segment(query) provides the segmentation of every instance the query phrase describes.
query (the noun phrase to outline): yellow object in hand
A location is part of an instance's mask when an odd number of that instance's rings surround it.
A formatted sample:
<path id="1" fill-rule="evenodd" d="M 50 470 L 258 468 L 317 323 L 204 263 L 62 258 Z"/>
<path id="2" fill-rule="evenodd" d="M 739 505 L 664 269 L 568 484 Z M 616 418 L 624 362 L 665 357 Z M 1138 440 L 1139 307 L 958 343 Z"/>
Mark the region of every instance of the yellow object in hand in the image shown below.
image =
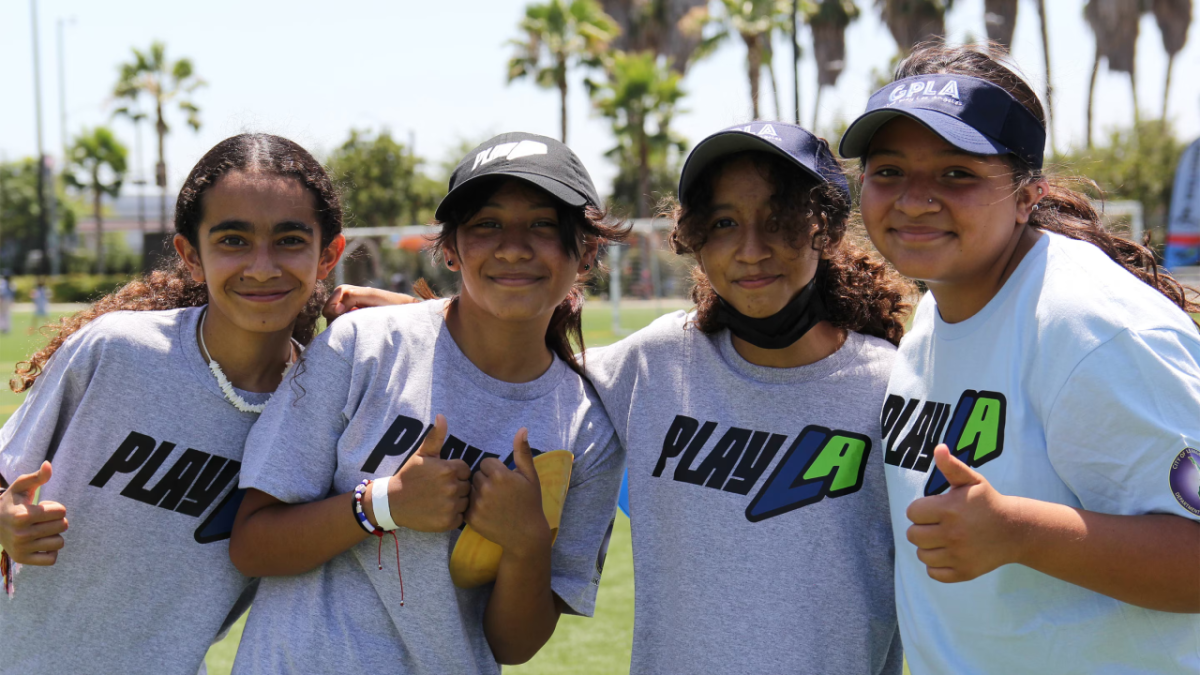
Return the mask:
<path id="1" fill-rule="evenodd" d="M 466 589 L 492 582 L 496 579 L 503 548 L 480 535 L 469 524 L 464 527 L 450 557 L 449 566 L 452 581 L 457 587 Z M 541 489 L 543 511 L 551 532 L 551 542 L 556 541 L 563 508 L 569 486 L 574 456 L 569 450 L 556 450 L 541 454 L 533 459 Z"/>

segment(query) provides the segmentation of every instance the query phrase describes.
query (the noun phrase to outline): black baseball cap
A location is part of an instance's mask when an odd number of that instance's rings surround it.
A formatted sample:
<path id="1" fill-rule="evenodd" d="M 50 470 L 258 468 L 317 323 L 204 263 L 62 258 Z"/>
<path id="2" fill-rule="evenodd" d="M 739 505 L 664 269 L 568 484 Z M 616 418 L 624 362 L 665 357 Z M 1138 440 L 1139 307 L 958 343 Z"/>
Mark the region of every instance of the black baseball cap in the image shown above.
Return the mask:
<path id="1" fill-rule="evenodd" d="M 885 123 L 902 116 L 916 120 L 953 146 L 968 153 L 981 155 L 1014 154 L 1039 170 L 1043 165 L 1047 131 L 1037 118 L 1004 88 L 982 79 L 963 75 L 933 74 L 900 79 L 875 92 L 869 99 L 866 112 L 853 122 L 842 137 L 839 150 L 842 157 L 857 158 L 865 156 L 872 138 Z"/>
<path id="2" fill-rule="evenodd" d="M 706 137 L 695 146 L 685 161 L 679 184 L 678 199 L 682 200 L 704 169 L 720 158 L 745 151 L 759 151 L 777 155 L 786 159 L 819 181 L 831 183 L 849 197 L 849 186 L 841 167 L 824 139 L 819 138 L 797 125 L 779 122 L 759 122 L 731 126 Z"/>
<path id="3" fill-rule="evenodd" d="M 435 219 L 445 222 L 450 216 L 450 207 L 458 197 L 462 196 L 464 187 L 490 177 L 511 177 L 533 184 L 570 206 L 578 207 L 591 206 L 600 207 L 601 200 L 587 171 L 578 157 L 564 144 L 552 138 L 523 132 L 512 132 L 495 136 L 469 152 L 453 171 L 448 185 L 449 191 L 436 210 Z"/>

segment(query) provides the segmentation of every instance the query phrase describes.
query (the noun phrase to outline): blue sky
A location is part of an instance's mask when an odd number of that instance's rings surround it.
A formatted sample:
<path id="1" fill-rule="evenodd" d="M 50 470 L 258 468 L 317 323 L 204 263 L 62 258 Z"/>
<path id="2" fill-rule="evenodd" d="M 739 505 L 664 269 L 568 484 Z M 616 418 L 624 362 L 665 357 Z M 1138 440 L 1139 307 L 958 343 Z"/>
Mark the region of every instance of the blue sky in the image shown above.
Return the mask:
<path id="1" fill-rule="evenodd" d="M 205 150 L 222 138 L 243 131 L 262 131 L 286 135 L 319 153 L 330 150 L 345 139 L 350 128 L 389 128 L 404 140 L 413 132 L 418 153 L 439 162 L 462 139 L 480 140 L 491 133 L 519 130 L 558 136 L 558 95 L 528 82 L 505 84 L 506 64 L 526 0 L 465 0 L 436 2 L 352 0 L 340 3 L 300 0 L 287 3 L 256 0 L 212 0 L 202 3 L 138 0 L 39 0 L 44 134 L 47 152 L 58 155 L 61 147 L 57 19 L 74 19 L 64 27 L 67 132 L 108 122 L 112 106 L 108 95 L 131 46 L 147 47 L 153 39 L 166 41 L 171 56 L 189 56 L 209 85 L 196 95 L 204 127 L 194 134 L 176 114 L 166 153 L 173 187 Z M 0 0 L 0 151 L 8 159 L 36 153 L 29 1 Z M 692 68 L 683 83 L 689 94 L 674 127 L 693 142 L 720 128 L 750 119 L 748 88 L 744 71 L 745 51 L 740 41 L 730 41 L 711 57 Z M 1049 4 L 1058 145 L 1083 144 L 1086 93 L 1095 43 L 1082 18 L 1083 0 L 1052 0 Z M 859 112 L 869 96 L 875 72 L 885 70 L 896 46 L 873 9 L 873 0 L 857 0 L 865 15 L 848 30 L 848 66 L 837 87 L 824 92 L 818 130 Z M 576 73 L 569 102 L 570 142 L 606 193 L 615 170 L 602 154 L 613 143 L 606 122 L 594 114 Z M 1169 112 L 1186 140 L 1200 135 L 1200 29 L 1193 25 L 1188 46 L 1177 59 Z M 1161 107 L 1165 61 L 1159 31 L 1151 16 L 1143 18 L 1138 49 L 1138 89 L 1143 116 L 1158 116 Z M 1021 2 L 1013 54 L 1026 75 L 1040 87 L 1043 70 L 1038 23 L 1033 1 Z M 1102 73 L 1098 85 L 1098 130 L 1129 122 L 1133 113 L 1128 76 Z M 984 35 L 983 0 L 957 0 L 947 20 L 951 40 Z M 791 116 L 790 46 L 776 47 L 784 117 Z M 804 124 L 811 122 L 815 66 L 809 53 L 803 61 L 801 94 Z M 120 119 L 112 125 L 132 149 L 133 131 Z M 773 116 L 774 104 L 767 90 L 760 105 L 765 116 Z M 153 167 L 152 138 L 144 133 L 146 166 Z"/>

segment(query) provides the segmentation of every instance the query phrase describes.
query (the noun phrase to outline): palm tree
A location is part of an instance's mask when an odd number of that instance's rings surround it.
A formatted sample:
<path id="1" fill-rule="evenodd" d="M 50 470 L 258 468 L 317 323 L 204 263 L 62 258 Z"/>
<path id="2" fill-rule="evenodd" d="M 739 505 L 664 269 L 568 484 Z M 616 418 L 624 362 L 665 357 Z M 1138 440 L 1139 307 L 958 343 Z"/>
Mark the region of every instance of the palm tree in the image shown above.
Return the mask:
<path id="1" fill-rule="evenodd" d="M 821 93 L 824 88 L 835 86 L 844 68 L 846 55 L 845 44 L 845 32 L 848 25 L 858 17 L 860 12 L 853 0 L 822 0 L 816 5 L 810 6 L 806 19 L 812 30 L 813 44 L 818 70 L 818 84 L 811 128 L 816 131 L 820 106 Z"/>
<path id="2" fill-rule="evenodd" d="M 780 117 L 778 94 L 772 63 L 773 50 L 770 43 L 776 29 L 785 30 L 791 23 L 790 14 L 793 4 L 787 0 L 721 0 L 722 13 L 721 20 L 725 28 L 724 35 L 737 34 L 747 47 L 747 72 L 749 80 L 752 114 L 752 119 L 760 119 L 759 103 L 761 72 L 765 65 L 768 69 L 773 91 L 776 96 L 776 116 Z"/>
<path id="3" fill-rule="evenodd" d="M 113 117 L 125 117 L 133 124 L 135 134 L 134 141 L 134 175 L 132 183 L 138 187 L 138 221 L 140 234 L 144 235 L 146 231 L 145 225 L 144 190 L 146 183 L 144 173 L 144 167 L 142 151 L 142 124 L 149 116 L 135 103 L 121 107 L 113 111 Z"/>
<path id="4" fill-rule="evenodd" d="M 692 63 L 713 51 L 711 41 L 704 38 L 702 32 L 709 19 L 708 0 L 600 0 L 604 11 L 616 21 L 621 33 L 612 43 L 612 49 L 633 53 L 647 51 L 666 57 L 676 71 L 682 74 Z"/>
<path id="5" fill-rule="evenodd" d="M 610 121 L 618 145 L 607 154 L 616 159 L 621 170 L 633 169 L 636 174 L 636 193 L 633 197 L 637 217 L 647 217 L 650 212 L 650 179 L 654 166 L 666 162 L 671 150 L 682 150 L 684 142 L 670 127 L 678 103 L 684 95 L 680 74 L 673 70 L 670 63 L 650 52 L 632 53 L 614 52 L 609 60 L 605 80 L 601 82 L 588 81 L 596 109 Z"/>
<path id="6" fill-rule="evenodd" d="M 119 194 L 127 167 L 126 161 L 128 153 L 126 147 L 117 140 L 110 129 L 101 126 L 77 136 L 70 150 L 68 170 L 63 174 L 66 184 L 83 192 L 90 192 L 93 199 L 93 207 L 97 230 L 97 274 L 104 274 L 105 268 L 104 239 L 101 198 L 106 194 L 115 197 Z"/>
<path id="7" fill-rule="evenodd" d="M 1131 83 L 1135 128 L 1139 121 L 1135 66 L 1136 48 L 1142 4 L 1141 0 L 1089 0 L 1084 9 L 1085 19 L 1093 31 L 1096 45 L 1092 74 L 1090 79 L 1086 126 L 1087 148 L 1092 148 L 1092 137 L 1094 93 L 1101 58 L 1105 58 L 1109 71 L 1129 73 Z"/>
<path id="8" fill-rule="evenodd" d="M 1011 49 L 1012 40 L 1014 33 L 1019 0 L 985 0 L 985 23 L 988 39 L 1002 45 L 1007 49 Z"/>
<path id="9" fill-rule="evenodd" d="M 882 17 L 903 55 L 907 55 L 915 45 L 926 40 L 943 38 L 945 31 L 945 14 L 952 5 L 954 0 L 875 0 L 875 4 L 881 11 Z"/>
<path id="10" fill-rule="evenodd" d="M 150 97 L 155 113 L 155 120 L 158 143 L 158 162 L 156 166 L 156 184 L 161 188 L 160 209 L 160 226 L 162 233 L 167 231 L 165 139 L 170 130 L 165 119 L 166 108 L 175 103 L 186 116 L 186 122 L 195 131 L 200 130 L 199 109 L 189 97 L 206 82 L 195 74 L 192 62 L 186 58 L 171 61 L 166 58 L 164 43 L 155 41 L 145 52 L 134 48 L 132 61 L 120 65 L 119 79 L 114 89 L 114 96 L 135 101 L 144 96 Z"/>
<path id="11" fill-rule="evenodd" d="M 1169 54 L 1163 98 L 1162 119 L 1166 120 L 1172 71 L 1175 57 L 1185 47 L 1189 27 L 1192 21 L 1192 0 L 1153 0 L 1152 9 L 1161 32 L 1165 51 Z"/>
<path id="12" fill-rule="evenodd" d="M 549 0 L 544 4 L 532 4 L 526 7 L 525 16 L 520 23 L 520 28 L 525 34 L 525 39 L 510 41 L 517 51 L 508 63 L 508 83 L 523 77 L 532 77 L 542 88 L 557 88 L 560 94 L 561 140 L 565 143 L 567 139 L 567 122 L 568 69 L 578 65 L 593 66 L 599 65 L 599 58 L 619 32 L 616 23 L 606 15 L 595 0 Z"/>

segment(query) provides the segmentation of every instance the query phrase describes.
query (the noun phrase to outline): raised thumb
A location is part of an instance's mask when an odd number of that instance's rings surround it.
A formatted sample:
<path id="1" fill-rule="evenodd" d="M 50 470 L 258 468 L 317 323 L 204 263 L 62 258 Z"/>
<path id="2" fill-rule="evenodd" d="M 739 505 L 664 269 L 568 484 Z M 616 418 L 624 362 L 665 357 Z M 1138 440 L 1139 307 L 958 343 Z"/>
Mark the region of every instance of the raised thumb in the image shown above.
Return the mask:
<path id="1" fill-rule="evenodd" d="M 537 472 L 533 461 L 532 452 L 528 442 L 528 432 L 527 428 L 522 427 L 514 437 L 513 442 L 513 454 L 512 454 L 515 470 L 528 479 L 533 481 L 537 481 Z"/>
<path id="2" fill-rule="evenodd" d="M 435 418 L 434 426 L 427 434 L 421 445 L 418 449 L 418 453 L 424 456 L 433 457 L 439 457 L 447 435 L 447 422 L 443 415 L 437 414 Z"/>
<path id="3" fill-rule="evenodd" d="M 34 492 L 41 486 L 47 483 L 52 478 L 52 469 L 50 461 L 43 461 L 37 472 L 21 475 L 9 486 L 9 490 L 14 494 L 27 494 L 31 497 Z"/>
<path id="4" fill-rule="evenodd" d="M 972 485 L 984 482 L 982 476 L 950 453 L 948 446 L 940 443 L 934 450 L 934 457 L 937 467 L 945 477 L 951 488 Z"/>

